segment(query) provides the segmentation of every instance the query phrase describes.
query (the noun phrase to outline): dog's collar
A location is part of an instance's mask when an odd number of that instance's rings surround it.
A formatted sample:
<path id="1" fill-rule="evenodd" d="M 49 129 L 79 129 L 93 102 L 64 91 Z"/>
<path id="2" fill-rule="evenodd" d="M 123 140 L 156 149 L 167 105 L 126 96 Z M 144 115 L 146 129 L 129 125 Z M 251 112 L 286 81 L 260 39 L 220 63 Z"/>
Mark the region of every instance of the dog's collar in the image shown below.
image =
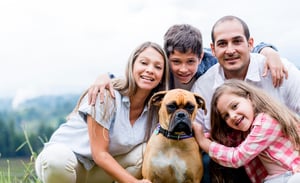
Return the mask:
<path id="1" fill-rule="evenodd" d="M 193 133 L 189 134 L 191 135 L 185 135 L 187 134 L 182 135 L 172 134 L 174 133 L 167 131 L 169 130 L 163 129 L 160 125 L 159 123 L 154 131 L 155 134 L 161 133 L 162 134 L 167 138 L 176 140 L 180 140 L 193 137 Z"/>

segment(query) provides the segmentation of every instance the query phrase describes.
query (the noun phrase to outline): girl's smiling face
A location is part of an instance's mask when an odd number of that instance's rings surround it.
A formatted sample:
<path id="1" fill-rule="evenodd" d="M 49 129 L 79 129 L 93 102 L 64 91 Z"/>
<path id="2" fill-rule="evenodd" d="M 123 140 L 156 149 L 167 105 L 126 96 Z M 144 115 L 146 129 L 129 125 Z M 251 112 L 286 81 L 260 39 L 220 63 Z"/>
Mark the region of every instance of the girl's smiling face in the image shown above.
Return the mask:
<path id="1" fill-rule="evenodd" d="M 217 109 L 224 120 L 228 126 L 236 130 L 245 131 L 249 130 L 251 126 L 254 119 L 254 111 L 252 103 L 249 97 L 245 98 L 234 94 L 228 93 L 223 93 L 219 98 L 217 104 Z"/>

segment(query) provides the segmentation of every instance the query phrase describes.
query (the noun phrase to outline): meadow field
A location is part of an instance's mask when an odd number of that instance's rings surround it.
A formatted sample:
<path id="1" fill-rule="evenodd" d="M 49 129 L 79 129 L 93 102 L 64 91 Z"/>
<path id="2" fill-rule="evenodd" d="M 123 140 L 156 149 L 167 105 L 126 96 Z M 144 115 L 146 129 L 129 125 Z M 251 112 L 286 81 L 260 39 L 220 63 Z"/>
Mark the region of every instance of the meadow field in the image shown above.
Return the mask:
<path id="1" fill-rule="evenodd" d="M 0 161 L 0 169 L 1 175 L 8 176 L 8 174 L 9 174 L 14 177 L 19 177 L 19 178 L 23 176 L 24 172 L 24 167 L 23 163 L 27 163 L 29 162 L 28 158 L 1 158 Z"/>
<path id="2" fill-rule="evenodd" d="M 29 156 L 28 158 L 0 158 L 0 183 L 38 183 L 34 170 L 34 165 L 32 160 L 31 160 Z"/>

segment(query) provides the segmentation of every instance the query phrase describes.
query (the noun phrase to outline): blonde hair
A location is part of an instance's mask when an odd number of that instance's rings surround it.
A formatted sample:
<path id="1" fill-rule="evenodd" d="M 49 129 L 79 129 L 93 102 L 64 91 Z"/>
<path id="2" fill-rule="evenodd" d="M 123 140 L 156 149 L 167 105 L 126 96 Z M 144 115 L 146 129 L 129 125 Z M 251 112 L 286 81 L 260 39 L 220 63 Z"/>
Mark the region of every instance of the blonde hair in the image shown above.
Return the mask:
<path id="1" fill-rule="evenodd" d="M 158 44 L 153 42 L 147 42 L 143 43 L 134 49 L 130 56 L 128 60 L 127 65 L 125 72 L 125 78 L 118 78 L 112 79 L 113 88 L 121 93 L 121 95 L 130 97 L 136 94 L 137 89 L 137 85 L 135 80 L 133 76 L 133 67 L 136 60 L 139 55 L 146 49 L 150 47 L 154 49 L 162 55 L 164 60 L 163 74 L 162 79 L 158 85 L 153 89 L 146 100 L 144 105 L 146 105 L 151 96 L 155 93 L 159 91 L 168 90 L 169 88 L 169 66 L 167 57 L 165 52 L 162 47 Z M 104 103 L 102 119 L 106 121 L 114 114 L 115 110 L 115 105 L 114 100 L 106 89 L 106 95 Z M 150 116 L 152 117 L 147 119 L 147 131 L 145 135 L 147 140 L 150 133 L 153 126 L 153 121 L 156 121 L 157 111 L 155 110 L 149 110 L 148 117 Z M 77 112 L 80 104 L 85 95 L 87 94 L 88 90 L 86 90 L 81 96 L 78 101 L 76 106 L 72 112 Z M 109 111 L 108 109 L 114 109 Z"/>
<path id="2" fill-rule="evenodd" d="M 259 113 L 266 113 L 278 121 L 281 127 L 283 134 L 293 142 L 295 149 L 300 150 L 300 142 L 298 126 L 300 125 L 300 120 L 298 115 L 293 112 L 286 106 L 275 99 L 267 95 L 265 91 L 245 82 L 245 81 L 234 79 L 226 80 L 224 84 L 217 88 L 212 98 L 211 105 L 211 133 L 213 140 L 217 141 L 225 145 L 233 145 L 225 139 L 235 130 L 231 129 L 222 118 L 216 106 L 221 95 L 225 94 L 233 94 L 245 98 L 249 97 L 252 102 L 253 107 L 255 115 Z"/>
<path id="3" fill-rule="evenodd" d="M 112 82 L 114 89 L 118 90 L 121 94 L 127 96 L 131 96 L 135 94 L 137 90 L 137 86 L 133 76 L 133 66 L 138 56 L 146 49 L 150 47 L 154 49 L 162 55 L 164 59 L 164 67 L 162 80 L 158 86 L 152 90 L 152 94 L 158 91 L 164 90 L 168 90 L 169 88 L 169 66 L 167 57 L 165 52 L 162 48 L 161 46 L 156 43 L 152 42 L 146 42 L 140 45 L 133 51 L 128 60 L 127 65 L 125 72 L 125 79 L 114 79 Z"/>

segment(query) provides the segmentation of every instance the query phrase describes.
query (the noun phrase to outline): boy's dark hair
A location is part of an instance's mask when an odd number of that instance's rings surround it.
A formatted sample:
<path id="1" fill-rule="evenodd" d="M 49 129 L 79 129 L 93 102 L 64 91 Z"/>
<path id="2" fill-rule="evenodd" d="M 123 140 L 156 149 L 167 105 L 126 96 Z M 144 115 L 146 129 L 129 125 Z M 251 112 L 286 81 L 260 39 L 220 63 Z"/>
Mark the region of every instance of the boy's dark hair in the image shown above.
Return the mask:
<path id="1" fill-rule="evenodd" d="M 182 53 L 186 53 L 190 51 L 200 57 L 203 51 L 203 44 L 202 35 L 199 29 L 196 28 L 188 24 L 177 24 L 179 25 L 174 25 L 170 27 L 167 31 L 164 36 L 164 48 L 166 53 L 168 57 L 172 54 L 173 54 L 175 50 L 180 52 Z"/>

